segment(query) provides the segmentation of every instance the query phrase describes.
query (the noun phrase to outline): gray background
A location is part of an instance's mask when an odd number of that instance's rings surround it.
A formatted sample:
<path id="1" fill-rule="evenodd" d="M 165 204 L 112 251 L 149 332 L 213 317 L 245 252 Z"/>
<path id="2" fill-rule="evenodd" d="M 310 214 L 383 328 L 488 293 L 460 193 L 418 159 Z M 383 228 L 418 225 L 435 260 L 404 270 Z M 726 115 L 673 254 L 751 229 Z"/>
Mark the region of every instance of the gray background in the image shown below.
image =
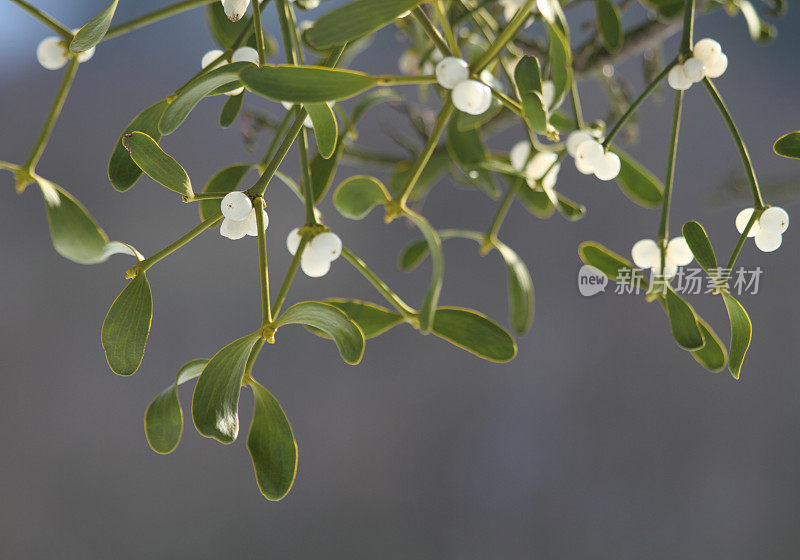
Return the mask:
<path id="1" fill-rule="evenodd" d="M 753 342 L 740 380 L 706 372 L 672 342 L 663 312 L 637 298 L 608 294 L 583 299 L 576 290 L 577 245 L 593 238 L 625 254 L 636 240 L 655 235 L 658 213 L 632 205 L 614 185 L 586 179 L 566 164 L 558 188 L 590 206 L 583 222 L 539 221 L 515 205 L 500 235 L 529 262 L 537 292 L 536 320 L 513 363 L 495 366 L 403 326 L 369 343 L 361 366 L 342 364 L 333 346 L 298 328 L 281 331 L 277 345 L 265 348 L 253 373 L 283 402 L 301 449 L 295 488 L 283 502 L 267 503 L 257 491 L 243 437 L 229 448 L 202 438 L 189 425 L 175 454 L 159 457 L 147 447 L 142 428 L 143 409 L 186 360 L 210 356 L 229 341 L 255 328 L 260 317 L 255 240 L 233 243 L 211 232 L 151 270 L 156 313 L 142 370 L 130 378 L 115 377 L 107 368 L 98 337 L 104 313 L 124 284 L 125 257 L 94 267 L 80 267 L 56 256 L 50 245 L 41 201 L 35 189 L 17 197 L 9 174 L 1 174 L 0 419 L 0 557 L 7 558 L 597 558 L 791 558 L 797 556 L 800 453 L 797 448 L 798 401 L 795 280 L 800 227 L 790 228 L 778 253 L 760 254 L 748 243 L 739 262 L 764 268 L 761 294 L 743 299 L 754 324 Z M 38 170 L 79 196 L 114 239 L 123 239 L 149 255 L 196 224 L 196 211 L 147 179 L 122 195 L 106 181 L 107 158 L 119 132 L 139 110 L 164 96 L 196 71 L 201 54 L 211 47 L 200 10 L 101 46 L 91 63 L 84 64 Z M 719 13 L 698 22 L 696 35 L 720 38 L 732 64 L 719 86 L 736 118 L 765 184 L 797 176 L 800 166 L 770 153 L 773 139 L 796 127 L 796 13 L 780 22 L 780 38 L 767 48 L 751 44 L 742 21 Z M 726 129 L 701 86 L 687 93 L 672 224 L 674 232 L 689 218 L 703 221 L 720 253 L 727 255 L 737 238 L 732 219 L 748 203 L 747 193 L 720 190 L 742 168 Z M 0 158 L 22 162 L 34 140 L 62 74 L 39 68 L 33 50 L 48 30 L 7 2 L 0 5 Z M 413 304 L 422 299 L 429 268 L 407 275 L 396 270 L 396 255 L 415 233 L 400 223 L 385 227 L 379 212 L 362 222 L 346 221 L 326 201 L 322 210 L 347 244 Z M 222 100 L 205 101 L 163 146 L 188 168 L 196 189 L 225 164 L 260 158 L 245 151 L 237 131 L 214 127 Z M 471 242 L 452 241 L 447 244 L 447 278 L 442 302 L 478 308 L 506 323 L 505 271 L 495 254 L 480 260 Z M 437 227 L 487 228 L 496 204 L 478 193 L 444 184 L 434 191 L 424 210 Z M 285 188 L 269 188 L 271 263 L 276 284 L 290 259 L 283 244 L 287 231 L 303 222 L 303 209 Z M 339 295 L 381 300 L 342 258 L 323 281 L 298 277 L 289 301 Z M 648 102 L 641 112 L 642 143 L 631 150 L 658 175 L 663 173 L 671 103 Z M 392 74 L 400 50 L 389 31 L 353 66 Z M 76 27 L 99 10 L 104 2 L 36 2 Z M 362 134 L 364 143 L 392 148 L 379 128 L 400 126 L 394 112 L 373 112 Z M 720 299 L 695 297 L 696 306 L 727 341 L 727 320 Z M 587 118 L 604 117 L 606 104 L 595 82 L 581 84 Z M 142 1 L 121 3 L 119 21 L 164 4 Z M 638 61 L 619 68 L 641 90 Z M 279 107 L 250 96 L 245 103 L 280 115 Z M 496 138 L 496 146 L 507 147 L 523 136 L 519 130 Z M 252 396 L 244 392 L 241 424 L 249 424 Z M 794 211 L 792 199 L 776 198 L 768 186 L 766 196 Z M 290 155 L 285 169 L 297 175 L 296 155 Z M 185 412 L 191 390 L 183 388 Z"/>

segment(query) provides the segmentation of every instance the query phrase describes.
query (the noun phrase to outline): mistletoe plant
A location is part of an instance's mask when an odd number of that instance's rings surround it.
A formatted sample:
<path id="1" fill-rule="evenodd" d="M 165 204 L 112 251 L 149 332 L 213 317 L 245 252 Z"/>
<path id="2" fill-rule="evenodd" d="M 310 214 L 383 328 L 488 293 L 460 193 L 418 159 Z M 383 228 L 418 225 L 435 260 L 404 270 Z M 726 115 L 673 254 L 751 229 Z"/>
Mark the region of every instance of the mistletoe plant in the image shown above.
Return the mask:
<path id="1" fill-rule="evenodd" d="M 184 427 L 177 387 L 196 378 L 191 410 L 192 421 L 201 435 L 231 444 L 239 432 L 238 406 L 243 386 L 254 391 L 255 408 L 247 442 L 260 491 L 271 501 L 287 495 L 296 474 L 297 449 L 291 427 L 277 400 L 252 374 L 265 343 L 277 343 L 281 328 L 301 324 L 315 335 L 333 340 L 345 363 L 359 364 L 366 341 L 404 323 L 424 334 L 432 334 L 489 361 L 507 362 L 517 354 L 516 340 L 506 330 L 476 310 L 439 306 L 445 263 L 442 241 L 455 238 L 473 239 L 482 255 L 496 250 L 508 271 L 509 325 L 520 336 L 528 331 L 533 319 L 534 291 L 528 268 L 498 235 L 510 205 L 517 199 L 536 217 L 546 218 L 557 212 L 570 221 L 582 218 L 586 208 L 557 192 L 560 166 L 571 157 L 578 171 L 602 181 L 615 181 L 635 204 L 661 210 L 656 239 L 634 243 L 631 262 L 594 241 L 580 246 L 580 258 L 613 279 L 632 278 L 648 287 L 646 299 L 662 305 L 675 340 L 708 370 L 728 369 L 738 378 L 751 336 L 751 322 L 741 305 L 724 287 L 749 235 L 763 251 L 778 249 L 789 215 L 765 204 L 745 145 L 712 79 L 723 76 L 729 62 L 718 41 L 693 41 L 695 14 L 721 8 L 743 15 L 754 40 L 768 40 L 775 32 L 745 0 L 641 0 L 643 22 L 625 30 L 620 18 L 634 3 L 594 0 L 595 17 L 582 24 L 583 43 L 574 45 L 566 13 L 580 17 L 582 0 L 362 0 L 349 1 L 311 21 L 298 22 L 296 12 L 317 8 L 318 0 L 184 0 L 112 27 L 118 0 L 74 32 L 24 0 L 10 0 L 58 34 L 41 41 L 36 56 L 46 70 L 66 69 L 54 102 L 28 159 L 22 164 L 0 163 L 15 176 L 18 193 L 35 184 L 42 191 L 55 251 L 77 263 L 98 263 L 119 252 L 137 259 L 125 276 L 130 281 L 110 307 L 100 336 L 111 371 L 126 376 L 137 372 L 142 361 L 154 310 L 147 270 L 213 227 L 230 240 L 256 236 L 263 321 L 207 359 L 194 359 L 179 369 L 175 379 L 145 410 L 145 432 L 152 449 L 167 454 L 177 447 Z M 211 36 L 219 47 L 201 56 L 201 70 L 173 92 L 139 113 L 122 133 L 111 154 L 107 175 L 116 191 L 130 190 L 143 173 L 199 208 L 200 222 L 184 235 L 146 258 L 129 244 L 109 240 L 82 205 L 66 191 L 35 171 L 77 71 L 103 42 L 200 5 L 206 10 Z M 743 161 L 754 201 L 736 220 L 741 235 L 723 269 L 704 229 L 694 220 L 683 225 L 683 236 L 670 239 L 668 227 L 679 127 L 685 90 L 701 82 L 721 113 Z M 246 141 L 268 128 L 272 142 L 260 161 L 228 165 L 211 178 L 200 193 L 195 191 L 187 171 L 158 145 L 163 136 L 177 132 L 197 104 L 212 96 L 224 99 L 219 121 L 224 128 L 239 119 L 245 97 L 281 102 L 288 110 L 280 121 L 250 109 L 240 116 Z M 418 306 L 406 303 L 336 235 L 316 207 L 327 196 L 341 163 L 381 169 L 382 180 L 370 174 L 341 178 L 331 197 L 341 216 L 357 220 L 383 205 L 387 224 L 403 219 L 414 225 L 422 236 L 401 252 L 400 267 L 410 271 L 430 255 L 431 281 Z M 666 80 L 675 92 L 667 171 L 663 183 L 613 142 L 621 131 L 634 138 L 636 109 Z M 421 212 L 422 200 L 444 175 L 500 201 L 487 231 L 436 228 Z M 386 305 L 340 298 L 285 305 L 299 268 L 308 277 L 323 277 L 340 255 L 373 286 Z M 671 285 L 672 276 L 695 258 L 716 283 L 731 320 L 731 351 Z M 288 185 L 305 209 L 305 219 L 284 238 L 292 259 L 275 295 L 271 296 L 267 199 L 274 184 Z M 359 121 L 377 104 L 386 104 L 408 120 L 423 142 L 395 137 L 405 150 L 400 155 L 380 153 L 357 143 Z M 397 56 L 401 75 L 373 75 L 345 68 L 381 28 L 392 25 L 405 38 L 406 50 Z M 586 122 L 578 93 L 579 78 L 597 76 L 610 94 L 612 127 L 601 120 Z M 611 72 L 616 61 L 643 51 L 649 84 L 638 98 L 631 100 L 626 85 Z M 486 141 L 521 125 L 525 136 L 509 153 L 488 149 Z M 285 61 L 267 63 L 277 49 L 262 25 L 264 17 L 277 18 Z M 679 28 L 683 32 L 679 49 L 660 63 L 661 41 Z M 279 168 L 294 146 L 300 162 L 300 176 L 292 179 Z M 784 155 L 799 155 L 797 136 L 780 140 Z M 769 1 L 766 14 L 779 15 L 784 5 Z M 254 183 L 241 186 L 252 170 L 260 175 Z"/>

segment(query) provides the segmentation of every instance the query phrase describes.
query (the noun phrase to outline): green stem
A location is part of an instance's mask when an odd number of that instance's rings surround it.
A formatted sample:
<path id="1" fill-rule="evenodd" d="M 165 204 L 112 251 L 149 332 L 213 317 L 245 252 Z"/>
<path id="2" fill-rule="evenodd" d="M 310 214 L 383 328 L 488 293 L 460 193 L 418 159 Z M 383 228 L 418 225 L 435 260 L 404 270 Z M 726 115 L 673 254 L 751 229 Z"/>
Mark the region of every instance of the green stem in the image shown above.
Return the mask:
<path id="1" fill-rule="evenodd" d="M 516 178 L 510 185 L 495 215 L 490 227 L 485 236 L 484 245 L 486 246 L 491 245 L 493 241 L 497 239 L 497 234 L 506 216 L 514 197 L 524 181 L 522 178 Z"/>
<path id="2" fill-rule="evenodd" d="M 516 35 L 530 17 L 532 8 L 533 8 L 537 0 L 527 0 L 525 4 L 519 9 L 515 15 L 486 51 L 470 67 L 471 74 L 476 75 L 488 65 Z"/>
<path id="3" fill-rule="evenodd" d="M 203 192 L 199 193 L 195 193 L 191 196 L 183 196 L 183 201 L 187 203 L 203 200 L 216 200 L 224 198 L 230 192 Z"/>
<path id="4" fill-rule="evenodd" d="M 681 43 L 680 49 L 681 53 L 688 53 L 691 51 L 693 34 L 693 30 L 695 14 L 695 0 L 685 0 L 684 18 L 683 23 Z"/>
<path id="5" fill-rule="evenodd" d="M 259 58 L 259 65 L 262 66 L 266 63 L 266 52 L 264 34 L 261 19 L 261 9 L 258 0 L 257 0 L 252 3 L 252 8 L 253 14 L 252 19 L 256 42 L 256 47 Z"/>
<path id="6" fill-rule="evenodd" d="M 436 46 L 443 56 L 448 57 L 453 55 L 447 43 L 441 34 L 428 17 L 422 8 L 418 6 L 412 10 L 413 16 L 423 29 L 426 34 Z"/>
<path id="7" fill-rule="evenodd" d="M 256 341 L 246 361 L 244 373 L 242 381 L 242 385 L 248 385 L 254 382 L 252 378 L 252 370 L 256 360 L 263 346 L 265 341 L 262 337 L 256 340 Z"/>
<path id="8" fill-rule="evenodd" d="M 521 117 L 524 117 L 524 112 L 521 104 L 517 102 L 505 94 L 499 91 L 494 88 L 490 88 L 493 96 L 499 100 L 504 106 L 513 112 Z"/>
<path id="9" fill-rule="evenodd" d="M 708 78 L 704 78 L 703 82 L 728 127 L 735 144 L 742 160 L 753 197 L 754 206 L 757 210 L 764 208 L 765 205 L 763 200 L 750 156 L 742 138 L 727 108 L 718 91 L 712 82 Z"/>
<path id="10" fill-rule="evenodd" d="M 578 130 L 581 130 L 585 128 L 585 124 L 584 120 L 579 96 L 577 80 L 571 80 L 571 87 L 570 94 L 574 114 Z"/>
<path id="11" fill-rule="evenodd" d="M 414 166 L 410 172 L 408 181 L 402 192 L 395 200 L 399 203 L 400 207 L 404 207 L 406 202 L 435 149 L 444 130 L 447 125 L 450 118 L 454 111 L 454 107 L 452 101 L 449 96 L 438 116 L 433 130 L 431 133 L 423 150 L 415 162 Z"/>
<path id="12" fill-rule="evenodd" d="M 303 252 L 308 243 L 311 233 L 304 233 L 301 238 L 301 241 L 290 264 L 273 305 L 273 313 L 275 317 L 278 317 L 281 309 L 295 276 L 300 264 Z"/>
<path id="13" fill-rule="evenodd" d="M 250 196 L 260 196 L 264 194 L 266 188 L 299 134 L 304 124 L 307 113 L 304 109 L 298 108 L 295 112 L 295 117 L 294 121 L 281 142 L 272 158 L 266 166 L 264 171 L 257 181 L 247 192 Z"/>
<path id="14" fill-rule="evenodd" d="M 398 76 L 390 75 L 385 75 L 381 76 L 376 76 L 377 84 L 386 86 L 393 85 L 405 85 L 428 84 L 436 83 L 437 81 L 435 75 L 425 76 L 427 75 Z"/>
<path id="15" fill-rule="evenodd" d="M 316 217 L 315 206 L 315 200 L 310 172 L 308 152 L 308 139 L 306 130 L 304 128 L 300 134 L 300 140 L 298 144 L 299 157 L 301 168 L 302 186 L 303 190 L 306 214 L 306 225 L 318 225 Z"/>
<path id="16" fill-rule="evenodd" d="M 447 14 L 443 0 L 435 0 L 433 3 L 437 18 L 442 28 L 445 38 L 450 50 L 454 56 L 461 57 L 461 54 L 457 39 L 451 26 L 447 18 Z"/>
<path id="17" fill-rule="evenodd" d="M 272 313 L 270 303 L 269 275 L 266 242 L 266 235 L 264 225 L 263 211 L 266 206 L 262 197 L 257 197 L 254 202 L 257 230 L 260 277 L 262 309 L 262 327 L 272 323 Z"/>
<path id="18" fill-rule="evenodd" d="M 345 247 L 342 247 L 342 256 L 356 268 L 381 294 L 396 310 L 408 320 L 414 321 L 415 317 L 416 311 L 404 302 L 376 275 L 372 272 L 362 260 Z"/>
<path id="19" fill-rule="evenodd" d="M 742 232 L 730 257 L 726 266 L 726 270 L 728 275 L 733 267 L 752 227 L 760 216 L 764 209 L 756 209 L 752 214 L 746 226 Z"/>
<path id="20" fill-rule="evenodd" d="M 55 98 L 39 136 L 36 141 L 28 158 L 22 167 L 30 173 L 34 171 L 36 165 L 41 157 L 56 122 L 64 104 L 79 64 L 77 56 L 72 56 L 70 59 Z"/>
<path id="21" fill-rule="evenodd" d="M 206 230 L 218 223 L 223 217 L 221 211 L 217 213 L 205 220 L 174 242 L 155 254 L 139 262 L 133 267 L 127 271 L 127 278 L 134 278 L 139 272 L 143 272 L 147 270 L 162 259 L 171 254 L 183 246 Z"/>
<path id="22" fill-rule="evenodd" d="M 682 108 L 683 95 L 683 91 L 677 90 L 675 96 L 671 137 L 667 161 L 667 167 L 664 185 L 665 188 L 662 200 L 662 209 L 658 234 L 659 239 L 662 250 L 662 271 L 664 264 L 664 257 L 666 244 L 668 235 L 668 222 L 672 190 L 673 188 L 675 164 Z"/>
<path id="23" fill-rule="evenodd" d="M 67 28 L 50 16 L 23 0 L 11 0 L 11 2 L 17 4 L 22 9 L 27 12 L 68 41 L 72 40 L 73 36 L 72 32 Z"/>
<path id="24" fill-rule="evenodd" d="M 275 130 L 273 138 L 267 151 L 260 165 L 261 167 L 265 167 L 269 161 L 273 156 L 282 136 L 286 134 L 287 129 L 292 121 L 293 111 L 289 110 Z"/>
<path id="25" fill-rule="evenodd" d="M 184 0 L 143 15 L 126 22 L 111 27 L 101 41 L 102 42 L 122 35 L 191 9 L 200 6 L 211 4 L 217 0 Z"/>
<path id="26" fill-rule="evenodd" d="M 613 139 L 621 129 L 625 123 L 636 111 L 641 104 L 658 86 L 661 81 L 667 76 L 669 72 L 678 62 L 677 58 L 669 63 L 662 71 L 647 87 L 644 91 L 631 105 L 628 109 L 611 129 L 603 142 L 603 147 L 607 149 Z"/>

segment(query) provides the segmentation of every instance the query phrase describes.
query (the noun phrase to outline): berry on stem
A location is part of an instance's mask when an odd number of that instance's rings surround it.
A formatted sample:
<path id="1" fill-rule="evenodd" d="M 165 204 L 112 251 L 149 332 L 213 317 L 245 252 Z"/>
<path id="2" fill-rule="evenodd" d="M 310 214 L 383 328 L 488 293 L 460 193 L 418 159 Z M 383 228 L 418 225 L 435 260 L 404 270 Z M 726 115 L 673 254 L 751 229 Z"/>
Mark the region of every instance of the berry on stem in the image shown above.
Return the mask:
<path id="1" fill-rule="evenodd" d="M 244 192 L 238 191 L 234 191 L 225 195 L 221 202 L 221 210 L 223 215 L 228 219 L 238 221 L 245 220 L 253 209 L 252 201 Z"/>
<path id="2" fill-rule="evenodd" d="M 444 88 L 452 90 L 460 83 L 469 79 L 469 65 L 465 60 L 455 57 L 446 57 L 437 64 L 435 69 L 435 73 L 438 83 Z"/>
<path id="3" fill-rule="evenodd" d="M 461 82 L 452 91 L 452 101 L 456 109 L 474 115 L 480 115 L 488 109 L 491 103 L 491 89 L 486 85 L 481 82 L 469 79 Z"/>

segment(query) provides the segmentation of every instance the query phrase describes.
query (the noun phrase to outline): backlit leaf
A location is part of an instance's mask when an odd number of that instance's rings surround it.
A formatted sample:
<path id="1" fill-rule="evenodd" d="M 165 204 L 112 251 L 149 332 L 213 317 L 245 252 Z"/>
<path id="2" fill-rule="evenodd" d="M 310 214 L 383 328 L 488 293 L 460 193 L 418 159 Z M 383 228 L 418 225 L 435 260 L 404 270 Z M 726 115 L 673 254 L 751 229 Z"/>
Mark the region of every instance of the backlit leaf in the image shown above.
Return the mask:
<path id="1" fill-rule="evenodd" d="M 545 104 L 542 92 L 542 82 L 539 61 L 534 56 L 524 56 L 517 64 L 514 71 L 514 78 L 519 97 L 522 105 L 525 118 L 532 130 L 538 133 L 546 133 L 548 126 L 548 109 Z"/>
<path id="2" fill-rule="evenodd" d="M 137 371 L 143 358 L 152 320 L 153 306 L 151 290 L 144 271 L 135 276 L 112 304 L 104 320 L 101 333 L 101 339 L 107 361 L 113 372 L 119 375 L 131 375 Z"/>
<path id="3" fill-rule="evenodd" d="M 629 155 L 617 147 L 612 147 L 611 151 L 620 157 L 621 168 L 616 180 L 624 193 L 634 202 L 646 207 L 657 207 L 661 202 L 664 187 L 661 181 Z"/>
<path id="4" fill-rule="evenodd" d="M 789 158 L 800 158 L 800 131 L 799 131 L 786 134 L 779 138 L 774 144 L 773 148 L 775 153 L 778 155 Z"/>
<path id="5" fill-rule="evenodd" d="M 704 340 L 700 329 L 698 325 L 697 318 L 691 306 L 672 289 L 668 288 L 666 294 L 666 306 L 672 333 L 677 343 L 683 348 L 690 350 L 696 350 L 702 348 L 704 344 Z"/>
<path id="6" fill-rule="evenodd" d="M 301 324 L 321 330 L 330 336 L 335 342 L 344 361 L 353 365 L 357 364 L 362 360 L 364 349 L 364 335 L 356 323 L 349 319 L 346 313 L 337 307 L 326 303 L 318 302 L 302 302 L 292 306 L 280 315 L 276 321 L 276 327 L 292 324 Z"/>
<path id="7" fill-rule="evenodd" d="M 739 379 L 741 368 L 752 338 L 752 324 L 746 311 L 740 303 L 733 296 L 726 292 L 722 292 L 722 294 L 729 317 L 731 328 L 731 341 L 730 346 L 729 369 L 735 379 Z"/>
<path id="8" fill-rule="evenodd" d="M 333 200 L 337 209 L 343 216 L 353 219 L 363 219 L 376 205 L 390 202 L 391 198 L 382 183 L 373 177 L 361 175 L 349 178 L 340 184 L 334 193 Z"/>
<path id="9" fill-rule="evenodd" d="M 141 175 L 142 171 L 131 158 L 123 143 L 124 136 L 135 131 L 142 132 L 149 135 L 154 141 L 158 142 L 162 136 L 157 125 L 170 102 L 165 99 L 147 108 L 133 119 L 120 136 L 109 161 L 108 176 L 114 188 L 119 191 L 125 191 L 134 185 Z"/>
<path id="10" fill-rule="evenodd" d="M 325 159 L 329 159 L 333 154 L 336 147 L 338 132 L 338 127 L 335 115 L 333 109 L 326 103 L 309 103 L 304 106 L 312 121 L 319 154 Z"/>
<path id="11" fill-rule="evenodd" d="M 414 8 L 422 2 L 418 0 L 354 0 L 320 17 L 305 34 L 306 41 L 316 49 L 324 50 L 336 45 L 346 43 L 367 35 L 392 22 L 405 12 Z"/>
<path id="12" fill-rule="evenodd" d="M 712 246 L 705 230 L 698 222 L 691 221 L 684 224 L 682 229 L 684 237 L 695 258 L 704 270 L 710 274 L 718 268 L 716 257 Z"/>
<path id="13" fill-rule="evenodd" d="M 497 362 L 506 362 L 511 360 L 515 357 L 517 350 L 515 341 L 506 331 L 483 315 L 475 311 L 458 308 L 444 307 L 436 310 L 432 331 L 436 335 L 484 359 Z"/>
<path id="14" fill-rule="evenodd" d="M 618 8 L 611 0 L 595 0 L 596 10 L 596 16 L 599 34 L 606 49 L 610 51 L 616 51 L 620 49 L 623 43 L 624 33 Z"/>
<path id="15" fill-rule="evenodd" d="M 295 66 L 285 65 L 256 67 L 251 65 L 240 72 L 241 81 L 250 90 L 269 99 L 298 103 L 320 103 L 348 99 L 378 84 L 378 78 L 360 72 L 313 66 Z"/>
<path id="16" fill-rule="evenodd" d="M 236 119 L 241 109 L 245 92 L 240 93 L 240 94 L 229 97 L 223 106 L 219 120 L 220 127 L 226 128 L 230 126 Z"/>

